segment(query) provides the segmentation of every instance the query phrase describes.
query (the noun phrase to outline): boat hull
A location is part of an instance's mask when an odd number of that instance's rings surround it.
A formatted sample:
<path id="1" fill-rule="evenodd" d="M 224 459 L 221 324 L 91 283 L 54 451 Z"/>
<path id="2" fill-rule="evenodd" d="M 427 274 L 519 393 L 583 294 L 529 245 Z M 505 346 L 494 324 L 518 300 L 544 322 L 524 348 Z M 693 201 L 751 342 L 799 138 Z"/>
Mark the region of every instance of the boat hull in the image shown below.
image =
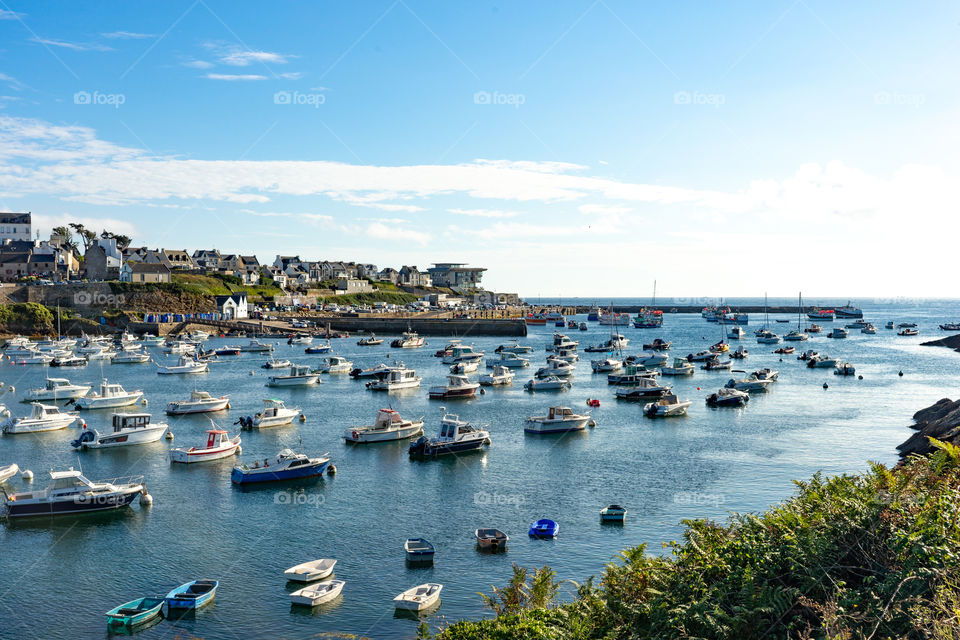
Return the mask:
<path id="1" fill-rule="evenodd" d="M 223 398 L 213 402 L 198 404 L 175 402 L 167 403 L 166 413 L 172 415 L 184 415 L 198 413 L 215 412 L 225 410 L 229 403 L 229 399 Z"/>
<path id="2" fill-rule="evenodd" d="M 93 433 L 93 439 L 87 442 L 82 441 L 83 436 L 71 443 L 77 449 L 97 449 L 153 443 L 159 441 L 166 432 L 168 427 L 164 424 L 131 430 L 127 432 L 100 434 L 96 429 L 85 433 Z"/>
<path id="3" fill-rule="evenodd" d="M 231 481 L 236 484 L 252 484 L 293 480 L 315 477 L 322 475 L 330 463 L 329 458 L 319 463 L 303 465 L 295 468 L 276 471 L 269 468 L 251 469 L 246 470 L 234 468 L 231 474 Z"/>
<path id="4" fill-rule="evenodd" d="M 541 421 L 528 420 L 525 425 L 523 432 L 533 434 L 541 434 L 564 433 L 584 430 L 589 422 L 589 417 L 583 417 L 575 420 Z"/>
<path id="5" fill-rule="evenodd" d="M 107 494 L 89 496 L 81 495 L 69 500 L 58 500 L 51 502 L 8 502 L 6 512 L 7 518 L 33 517 L 42 516 L 69 515 L 117 509 L 129 506 L 135 498 L 141 494 L 143 490 L 142 485 L 121 490 Z"/>
<path id="6" fill-rule="evenodd" d="M 395 430 L 382 430 L 378 431 L 372 430 L 355 429 L 345 432 L 343 437 L 346 443 L 359 444 L 374 443 L 395 441 L 409 438 L 421 434 L 423 429 L 423 422 L 419 421 Z"/>
<path id="7" fill-rule="evenodd" d="M 143 392 L 138 393 L 134 393 L 121 397 L 115 397 L 79 398 L 75 406 L 79 409 L 85 409 L 90 410 L 97 409 L 116 408 L 130 406 L 140 401 L 143 396 Z"/>
<path id="8" fill-rule="evenodd" d="M 170 456 L 172 462 L 182 463 L 186 464 L 203 462 L 216 460 L 230 457 L 238 453 L 239 444 L 235 444 L 230 447 L 221 449 L 203 449 L 192 451 L 188 451 L 180 449 L 171 449 Z"/>

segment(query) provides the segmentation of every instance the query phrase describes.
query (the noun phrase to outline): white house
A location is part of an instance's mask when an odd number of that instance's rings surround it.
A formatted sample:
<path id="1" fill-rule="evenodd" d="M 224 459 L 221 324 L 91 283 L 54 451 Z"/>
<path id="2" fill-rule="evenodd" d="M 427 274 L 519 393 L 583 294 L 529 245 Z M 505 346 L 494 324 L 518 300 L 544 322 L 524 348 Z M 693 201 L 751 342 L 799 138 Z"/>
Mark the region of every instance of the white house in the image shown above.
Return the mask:
<path id="1" fill-rule="evenodd" d="M 226 319 L 233 320 L 247 318 L 248 314 L 247 297 L 245 292 L 241 292 L 228 295 L 221 295 L 215 297 L 218 310 Z"/>

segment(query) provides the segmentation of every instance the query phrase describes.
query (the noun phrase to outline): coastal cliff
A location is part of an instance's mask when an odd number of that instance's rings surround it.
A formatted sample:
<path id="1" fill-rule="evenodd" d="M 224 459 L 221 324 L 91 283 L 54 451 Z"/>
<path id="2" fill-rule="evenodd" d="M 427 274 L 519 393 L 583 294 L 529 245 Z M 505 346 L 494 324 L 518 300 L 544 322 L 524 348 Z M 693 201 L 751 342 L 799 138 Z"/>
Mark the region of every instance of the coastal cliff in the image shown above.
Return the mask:
<path id="1" fill-rule="evenodd" d="M 917 430 L 910 438 L 897 447 L 901 457 L 905 458 L 913 454 L 926 455 L 934 451 L 929 438 L 960 445 L 960 400 L 956 401 L 945 398 L 928 407 L 916 412 L 913 417 L 915 424 L 911 427 Z"/>

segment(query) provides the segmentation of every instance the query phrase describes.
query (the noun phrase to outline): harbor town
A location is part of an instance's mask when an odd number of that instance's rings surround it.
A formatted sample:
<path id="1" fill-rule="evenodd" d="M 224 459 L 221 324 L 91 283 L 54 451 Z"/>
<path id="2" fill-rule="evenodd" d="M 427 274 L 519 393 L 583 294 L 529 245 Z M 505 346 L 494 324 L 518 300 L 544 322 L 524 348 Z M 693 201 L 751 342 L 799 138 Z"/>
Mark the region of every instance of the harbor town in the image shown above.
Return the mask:
<path id="1" fill-rule="evenodd" d="M 381 0 L 362 2 L 66 2 L 3 0 L 0 11 L 0 640 L 138 637 L 143 640 L 955 640 L 960 637 L 960 302 L 954 290 L 960 98 L 955 89 L 958 7 L 948 3 L 833 3 L 821 0 L 683 4 L 618 0 L 508 3 Z"/>

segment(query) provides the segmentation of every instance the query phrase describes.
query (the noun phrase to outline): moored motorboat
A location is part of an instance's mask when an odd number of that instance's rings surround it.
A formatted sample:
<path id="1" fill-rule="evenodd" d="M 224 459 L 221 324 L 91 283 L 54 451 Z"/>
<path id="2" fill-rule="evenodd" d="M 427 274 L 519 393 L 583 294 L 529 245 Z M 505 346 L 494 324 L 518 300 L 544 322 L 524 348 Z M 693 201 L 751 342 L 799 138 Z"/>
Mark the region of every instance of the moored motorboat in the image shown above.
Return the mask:
<path id="1" fill-rule="evenodd" d="M 225 430 L 219 429 L 211 429 L 207 432 L 207 441 L 204 447 L 174 448 L 170 450 L 170 458 L 172 462 L 183 463 L 194 463 L 215 460 L 233 456 L 240 452 L 241 439 L 240 435 L 230 438 Z"/>
<path id="2" fill-rule="evenodd" d="M 91 481 L 71 467 L 65 471 L 50 471 L 50 483 L 47 488 L 36 491 L 23 492 L 6 495 L 6 514 L 8 518 L 73 514 L 115 509 L 127 506 L 138 496 L 145 492 L 142 476 L 101 481 Z"/>
<path id="3" fill-rule="evenodd" d="M 91 385 L 82 385 L 72 384 L 67 378 L 46 378 L 45 385 L 41 387 L 27 390 L 22 401 L 27 402 L 48 400 L 57 401 L 62 400 L 75 399 L 87 393 L 91 389 Z"/>
<path id="4" fill-rule="evenodd" d="M 646 351 L 663 351 L 668 350 L 672 347 L 672 342 L 664 340 L 660 338 L 655 338 L 652 342 L 643 344 L 643 349 Z"/>
<path id="5" fill-rule="evenodd" d="M 480 386 L 479 383 L 471 382 L 465 375 L 453 374 L 447 375 L 448 383 L 444 385 L 433 386 L 428 389 L 428 397 L 432 399 L 444 399 L 465 398 L 474 397 Z"/>
<path id="6" fill-rule="evenodd" d="M 375 334 L 371 333 L 370 336 L 362 338 L 357 342 L 357 346 L 374 346 L 378 345 L 383 344 L 384 340 L 376 338 Z"/>
<path id="7" fill-rule="evenodd" d="M 291 364 L 287 374 L 269 376 L 267 380 L 267 386 L 272 387 L 311 386 L 320 383 L 319 374 L 312 372 L 308 366 Z"/>
<path id="8" fill-rule="evenodd" d="M 324 359 L 324 363 L 319 369 L 320 373 L 333 374 L 337 374 L 350 373 L 353 369 L 353 363 L 345 358 L 340 356 L 332 355 Z"/>
<path id="9" fill-rule="evenodd" d="M 366 369 L 362 369 L 358 367 L 353 369 L 349 374 L 352 378 L 358 379 L 365 378 L 379 378 L 389 373 L 391 366 L 382 363 L 376 366 Z"/>
<path id="10" fill-rule="evenodd" d="M 243 352 L 255 352 L 253 353 L 269 352 L 274 350 L 273 344 L 262 342 L 252 337 L 246 344 L 240 346 L 240 350 Z"/>
<path id="11" fill-rule="evenodd" d="M 671 393 L 664 396 L 655 402 L 646 404 L 643 411 L 645 416 L 653 418 L 660 417 L 671 417 L 685 415 L 688 407 L 692 404 L 691 401 L 681 401 L 676 395 Z"/>
<path id="12" fill-rule="evenodd" d="M 615 372 L 621 370 L 623 366 L 622 361 L 613 357 L 609 357 L 603 360 L 597 360 L 591 361 L 591 367 L 594 372 L 601 373 Z"/>
<path id="13" fill-rule="evenodd" d="M 274 358 L 267 361 L 261 365 L 261 368 L 266 369 L 272 369 L 270 370 L 289 368 L 293 364 L 290 360 Z"/>
<path id="14" fill-rule="evenodd" d="M 438 435 L 432 438 L 422 436 L 410 444 L 409 455 L 428 458 L 437 456 L 462 453 L 479 450 L 491 441 L 489 432 L 460 419 L 457 415 L 447 414 L 444 408 Z"/>
<path id="15" fill-rule="evenodd" d="M 624 362 L 628 364 L 641 365 L 645 367 L 658 367 L 664 365 L 668 362 L 668 355 L 657 351 L 643 351 L 635 355 L 628 356 Z"/>
<path id="16" fill-rule="evenodd" d="M 720 389 L 706 398 L 706 405 L 714 407 L 742 406 L 748 402 L 750 397 L 747 392 L 731 388 L 724 387 Z"/>
<path id="17" fill-rule="evenodd" d="M 167 404 L 166 413 L 172 415 L 183 415 L 197 413 L 216 412 L 229 408 L 229 396 L 214 397 L 207 391 L 194 390 L 191 393 L 189 400 L 172 401 Z"/>
<path id="18" fill-rule="evenodd" d="M 636 401 L 641 400 L 658 399 L 671 392 L 672 387 L 668 385 L 662 385 L 652 378 L 642 378 L 636 385 L 618 388 L 614 394 L 617 399 Z"/>
<path id="19" fill-rule="evenodd" d="M 856 374 L 856 370 L 854 365 L 848 362 L 838 362 L 835 366 L 834 373 L 835 375 L 846 376 L 852 376 Z"/>
<path id="20" fill-rule="evenodd" d="M 832 329 L 830 333 L 828 333 L 826 337 L 830 338 L 839 339 L 848 338 L 849 332 L 845 328 L 837 326 Z"/>
<path id="21" fill-rule="evenodd" d="M 745 359 L 749 355 L 749 351 L 742 346 L 740 346 L 735 350 L 730 352 L 729 357 L 733 359 Z"/>
<path id="22" fill-rule="evenodd" d="M 589 414 L 576 414 L 568 407 L 557 406 L 548 408 L 547 416 L 531 416 L 526 419 L 524 429 L 526 433 L 542 434 L 553 433 L 560 433 L 584 430 L 590 419 Z"/>
<path id="23" fill-rule="evenodd" d="M 426 345 L 426 340 L 417 333 L 412 331 L 402 332 L 401 337 L 392 341 L 390 346 L 394 348 L 401 348 L 405 349 L 422 347 Z"/>
<path id="24" fill-rule="evenodd" d="M 125 407 L 135 404 L 143 398 L 143 390 L 127 391 L 119 383 L 109 383 L 106 379 L 102 379 L 98 392 L 90 392 L 86 395 L 76 399 L 75 404 L 76 409 L 88 409 L 86 410 Z"/>
<path id="25" fill-rule="evenodd" d="M 419 387 L 423 378 L 416 375 L 416 370 L 407 368 L 403 363 L 399 363 L 397 366 L 388 368 L 388 370 L 376 380 L 366 383 L 366 387 L 371 390 L 378 391 L 391 391 L 403 389 Z"/>
<path id="26" fill-rule="evenodd" d="M 33 402 L 30 416 L 12 418 L 4 406 L 0 415 L 7 417 L 0 425 L 3 433 L 8 434 L 33 433 L 58 430 L 63 429 L 75 422 L 78 418 L 77 414 L 67 413 L 61 413 L 58 407 L 37 402 Z"/>
<path id="27" fill-rule="evenodd" d="M 569 377 L 575 373 L 575 367 L 570 363 L 563 360 L 555 360 L 548 360 L 547 365 L 537 370 L 534 376 L 538 378 L 559 377 Z"/>
<path id="28" fill-rule="evenodd" d="M 199 579 L 184 584 L 170 591 L 165 598 L 168 609 L 196 609 L 213 601 L 219 582 L 215 580 Z"/>
<path id="29" fill-rule="evenodd" d="M 780 354 L 784 355 L 788 354 L 792 354 L 796 351 L 795 347 L 785 347 L 787 346 L 778 348 L 773 352 L 776 354 Z"/>
<path id="30" fill-rule="evenodd" d="M 771 379 L 763 379 L 759 378 L 754 375 L 751 375 L 743 379 L 730 379 L 725 386 L 727 389 L 734 389 L 747 392 L 760 391 L 766 391 L 767 387 L 775 381 Z"/>
<path id="31" fill-rule="evenodd" d="M 112 431 L 102 433 L 84 424 L 80 436 L 71 442 L 71 446 L 77 449 L 95 449 L 146 444 L 159 441 L 168 430 L 168 425 L 162 422 L 158 423 L 151 423 L 152 415 L 147 413 L 121 413 L 112 415 Z"/>
<path id="32" fill-rule="evenodd" d="M 475 372 L 479 370 L 479 364 L 476 360 L 472 362 L 460 362 L 449 366 L 450 373 L 462 375 Z"/>
<path id="33" fill-rule="evenodd" d="M 20 472 L 20 467 L 15 463 L 9 464 L 11 465 L 0 466 L 0 484 L 5 482 Z"/>
<path id="34" fill-rule="evenodd" d="M 290 449 L 283 449 L 272 458 L 264 458 L 262 466 L 259 460 L 254 461 L 253 465 L 244 464 L 234 467 L 231 473 L 231 481 L 235 484 L 250 484 L 294 480 L 321 476 L 330 464 L 329 456 L 310 457 L 302 453 L 297 453 Z"/>
<path id="35" fill-rule="evenodd" d="M 814 355 L 807 360 L 807 368 L 834 368 L 839 360 L 825 355 Z"/>
<path id="36" fill-rule="evenodd" d="M 499 365 L 495 365 L 492 372 L 480 375 L 479 382 L 482 386 L 495 386 L 512 384 L 516 374 L 509 369 Z"/>
<path id="37" fill-rule="evenodd" d="M 323 343 L 307 347 L 305 350 L 305 354 L 323 354 L 330 353 L 333 349 L 332 345 L 329 340 Z M 304 344 L 303 342 L 294 344 Z"/>
<path id="38" fill-rule="evenodd" d="M 497 366 L 501 366 L 511 368 L 521 368 L 529 366 L 530 362 L 529 360 L 516 353 L 508 351 L 503 351 L 499 353 L 499 359 L 488 359 L 487 364 L 487 368 L 492 368 Z"/>
<path id="39" fill-rule="evenodd" d="M 701 368 L 709 371 L 724 370 L 728 370 L 732 369 L 732 360 L 721 361 L 718 357 L 707 361 Z"/>
<path id="40" fill-rule="evenodd" d="M 757 343 L 762 344 L 776 344 L 780 342 L 780 338 L 773 332 L 768 330 L 761 333 L 757 338 Z"/>
<path id="41" fill-rule="evenodd" d="M 263 399 L 263 409 L 252 416 L 242 417 L 236 422 L 244 428 L 253 429 L 261 429 L 289 425 L 302 414 L 299 408 L 287 408 L 281 399 Z"/>
<path id="42" fill-rule="evenodd" d="M 621 371 L 608 374 L 607 378 L 608 384 L 612 384 L 622 386 L 634 386 L 640 384 L 645 384 L 644 380 L 656 377 L 660 371 L 653 369 L 648 369 L 641 365 L 628 365 Z"/>
<path id="43" fill-rule="evenodd" d="M 672 366 L 664 366 L 660 368 L 661 375 L 670 376 L 692 375 L 695 370 L 694 364 L 683 358 L 674 358 Z"/>
<path id="44" fill-rule="evenodd" d="M 345 584 L 344 580 L 328 580 L 295 591 L 290 593 L 291 604 L 309 606 L 313 607 L 334 600 L 340 595 Z"/>
<path id="45" fill-rule="evenodd" d="M 161 375 L 184 375 L 204 373 L 209 372 L 209 365 L 193 357 L 182 355 L 179 359 L 176 365 L 158 365 L 157 373 Z"/>
<path id="46" fill-rule="evenodd" d="M 897 336 L 917 336 L 919 333 L 919 329 L 912 327 L 903 327 L 898 331 Z"/>
<path id="47" fill-rule="evenodd" d="M 530 391 L 563 390 L 571 387 L 573 383 L 568 380 L 562 379 L 556 376 L 549 376 L 544 378 L 534 378 L 524 384 L 524 390 Z"/>
<path id="48" fill-rule="evenodd" d="M 353 427 L 344 432 L 343 437 L 346 442 L 356 444 L 394 441 L 408 438 L 422 434 L 424 421 L 422 417 L 416 420 L 403 419 L 398 412 L 392 409 L 380 409 L 373 425 Z"/>

